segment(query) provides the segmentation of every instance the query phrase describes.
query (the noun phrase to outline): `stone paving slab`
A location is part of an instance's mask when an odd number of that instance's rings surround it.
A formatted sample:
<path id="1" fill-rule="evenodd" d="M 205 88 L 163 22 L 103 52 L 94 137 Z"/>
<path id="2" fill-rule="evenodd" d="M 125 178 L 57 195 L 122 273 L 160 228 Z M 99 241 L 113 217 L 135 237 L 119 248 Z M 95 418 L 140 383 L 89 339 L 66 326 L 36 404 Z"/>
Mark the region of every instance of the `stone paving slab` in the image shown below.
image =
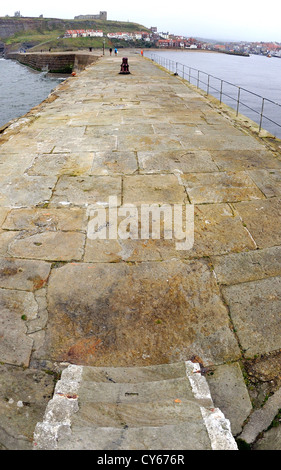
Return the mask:
<path id="1" fill-rule="evenodd" d="M 78 208 L 70 208 L 66 209 L 62 208 L 57 209 L 55 208 L 32 208 L 24 209 L 15 209 L 10 211 L 3 225 L 3 229 L 10 230 L 22 230 L 35 231 L 37 232 L 49 230 L 54 231 L 82 231 L 87 229 L 87 218 L 85 210 Z"/>
<path id="2" fill-rule="evenodd" d="M 281 247 L 277 246 L 254 251 L 231 254 L 223 256 L 212 257 L 212 263 L 219 283 L 225 285 L 229 285 L 258 280 L 269 277 L 281 276 Z"/>
<path id="3" fill-rule="evenodd" d="M 246 172 L 214 172 L 212 173 L 191 173 L 182 176 L 182 179 L 192 203 L 196 204 L 205 203 L 233 202 L 257 199 L 263 199 L 264 195 L 255 184 Z"/>
<path id="4" fill-rule="evenodd" d="M 24 175 L 22 176 L 17 176 L 9 178 L 9 180 L 1 184 L 0 195 L 0 204 L 4 207 L 15 207 L 34 206 L 48 202 L 52 195 L 52 191 L 57 181 L 57 177 L 31 176 Z"/>
<path id="5" fill-rule="evenodd" d="M 248 358 L 253 357 L 258 354 L 263 354 L 281 349 L 281 325 L 280 321 L 281 297 L 281 277 L 271 278 L 225 287 L 222 290 L 225 299 L 229 307 L 232 320 L 241 344 Z"/>
<path id="6" fill-rule="evenodd" d="M 50 203 L 51 206 L 61 207 L 70 205 L 82 207 L 86 207 L 89 205 L 101 204 L 108 205 L 108 200 L 110 196 L 117 196 L 119 205 L 121 201 L 121 178 L 117 176 L 94 176 L 76 177 L 63 175 L 59 180 L 54 191 Z"/>
<path id="7" fill-rule="evenodd" d="M 90 171 L 90 175 L 104 175 L 133 174 L 137 172 L 138 168 L 138 163 L 137 159 L 136 152 L 125 152 L 110 151 L 106 152 L 95 152 L 92 161 L 92 165 Z"/>
<path id="8" fill-rule="evenodd" d="M 36 317 L 38 310 L 38 306 L 31 292 L 24 292 L 16 290 L 0 289 L 0 306 L 1 310 L 0 331 L 1 342 L 0 347 L 1 362 L 8 364 L 28 367 L 33 345 L 33 340 L 27 334 L 26 320 L 30 320 Z"/>
<path id="9" fill-rule="evenodd" d="M 57 209 L 55 208 L 25 208 L 23 209 L 15 209 L 10 211 L 3 225 L 3 229 L 10 230 L 22 230 L 35 231 L 37 232 L 49 230 L 54 231 L 82 231 L 87 229 L 87 218 L 85 209 L 75 208 L 70 208 L 66 209 L 62 208 Z"/>
<path id="10" fill-rule="evenodd" d="M 207 363 L 224 361 L 233 358 L 238 358 L 240 354 L 236 340 L 230 328 L 227 310 L 222 301 L 213 276 L 206 263 L 201 261 L 187 263 L 172 261 L 159 263 L 142 263 L 138 265 L 116 264 L 69 264 L 53 271 L 49 281 L 48 297 L 49 311 L 49 324 L 47 334 L 47 353 L 50 358 L 92 365 L 123 365 L 132 361 L 141 364 L 152 363 L 154 364 L 178 360 L 187 355 L 199 354 Z"/>
<path id="11" fill-rule="evenodd" d="M 140 173 L 158 173 L 167 172 L 172 173 L 176 170 L 183 173 L 204 172 L 208 172 L 217 171 L 218 169 L 209 152 L 205 150 L 197 152 L 178 150 L 165 150 L 160 152 L 150 151 L 139 151 L 138 154 Z"/>
<path id="12" fill-rule="evenodd" d="M 0 437 L 0 450 L 32 450 L 33 433 L 36 423 L 41 420 L 44 414 L 46 406 L 52 395 L 54 388 L 54 377 L 46 372 L 34 369 L 15 367 L 1 364 L 0 367 L 1 380 L 0 385 L 0 418 L 1 422 Z"/>
<path id="13" fill-rule="evenodd" d="M 206 379 L 208 383 L 215 406 L 219 403 L 220 408 L 226 417 L 230 420 L 232 432 L 235 436 L 241 433 L 245 421 L 248 417 L 252 410 L 252 406 L 239 362 L 231 364 L 218 365 L 216 368 L 212 370 L 212 374 L 207 374 Z"/>
<path id="14" fill-rule="evenodd" d="M 248 172 L 250 176 L 259 188 L 268 198 L 281 195 L 281 170 L 279 169 L 262 170 L 252 170 Z"/>
<path id="15" fill-rule="evenodd" d="M 123 182 L 123 204 L 130 204 L 138 205 L 143 204 L 159 204 L 163 203 L 167 204 L 188 203 L 188 199 L 183 187 L 179 184 L 176 175 L 137 175 L 135 176 L 125 176 Z"/>
<path id="16" fill-rule="evenodd" d="M 273 197 L 269 199 L 256 201 L 233 203 L 234 208 L 240 216 L 243 222 L 253 237 L 258 247 L 263 248 L 275 246 L 279 246 L 281 242 L 281 211 L 280 198 Z"/>
<path id="17" fill-rule="evenodd" d="M 235 152 L 233 150 L 221 151 L 215 151 L 211 150 L 210 153 L 218 167 L 222 171 L 236 171 L 258 169 L 265 169 L 269 168 L 274 169 L 281 169 L 281 161 L 274 156 L 271 152 L 264 150 L 242 150 L 236 149 Z"/>
<path id="18" fill-rule="evenodd" d="M 33 291 L 42 288 L 47 282 L 51 267 L 50 264 L 43 261 L 41 262 L 23 259 L 5 258 L 0 258 L 0 288 L 21 290 L 28 291 Z"/>
<path id="19" fill-rule="evenodd" d="M 93 157 L 92 153 L 86 153 L 84 154 L 77 152 L 77 154 L 59 154 L 41 155 L 36 157 L 28 169 L 26 173 L 31 176 L 33 175 L 42 176 L 47 176 L 51 173 L 58 176 L 66 174 L 67 175 L 72 175 L 79 176 L 84 174 L 88 174 L 91 168 Z"/>

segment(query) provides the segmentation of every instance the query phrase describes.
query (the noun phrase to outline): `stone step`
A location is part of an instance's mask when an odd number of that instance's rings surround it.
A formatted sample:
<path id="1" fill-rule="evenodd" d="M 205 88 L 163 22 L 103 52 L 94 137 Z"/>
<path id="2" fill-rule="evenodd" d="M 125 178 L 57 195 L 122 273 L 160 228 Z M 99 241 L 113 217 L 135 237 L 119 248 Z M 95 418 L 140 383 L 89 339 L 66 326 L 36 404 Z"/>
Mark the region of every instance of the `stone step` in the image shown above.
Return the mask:
<path id="1" fill-rule="evenodd" d="M 80 405 L 79 412 L 75 417 L 75 426 L 110 427 L 122 428 L 125 426 L 129 427 L 152 426 L 161 426 L 175 424 L 185 422 L 193 422 L 201 418 L 200 405 L 195 406 L 195 401 L 172 399 L 168 400 L 158 400 L 154 402 L 143 403 L 135 402 L 126 404 L 122 403 L 86 403 L 83 401 Z"/>
<path id="2" fill-rule="evenodd" d="M 143 450 L 151 449 L 156 450 L 212 450 L 211 443 L 209 436 L 205 427 L 201 421 L 191 423 L 187 423 L 157 427 L 140 427 L 120 429 L 106 427 L 102 427 L 94 429 L 90 427 L 75 427 L 70 438 L 66 433 L 60 440 L 60 450 Z"/>
<path id="3" fill-rule="evenodd" d="M 89 367 L 85 366 L 83 369 L 83 380 L 87 381 L 102 382 L 133 383 L 143 382 L 163 380 L 175 378 L 186 377 L 186 367 L 184 362 L 179 362 L 179 363 L 155 365 L 142 367 Z"/>
<path id="4" fill-rule="evenodd" d="M 174 379 L 152 382 L 126 383 L 108 383 L 82 382 L 79 392 L 79 395 L 83 394 L 83 401 L 89 403 L 137 403 L 141 402 L 146 403 L 150 401 L 165 399 L 185 399 L 194 401 L 194 397 L 191 386 L 187 378 L 180 378 L 178 379 Z"/>
<path id="5" fill-rule="evenodd" d="M 208 385 L 201 373 L 199 365 L 188 361 L 181 364 L 154 366 L 146 368 L 95 368 L 71 365 L 63 371 L 61 379 L 57 384 L 54 395 L 47 407 L 43 422 L 37 424 L 34 435 L 34 448 L 53 450 L 73 449 L 88 450 L 126 450 L 172 449 L 176 450 L 203 449 L 231 450 L 238 449 L 231 433 L 230 424 L 219 409 L 214 408 Z"/>

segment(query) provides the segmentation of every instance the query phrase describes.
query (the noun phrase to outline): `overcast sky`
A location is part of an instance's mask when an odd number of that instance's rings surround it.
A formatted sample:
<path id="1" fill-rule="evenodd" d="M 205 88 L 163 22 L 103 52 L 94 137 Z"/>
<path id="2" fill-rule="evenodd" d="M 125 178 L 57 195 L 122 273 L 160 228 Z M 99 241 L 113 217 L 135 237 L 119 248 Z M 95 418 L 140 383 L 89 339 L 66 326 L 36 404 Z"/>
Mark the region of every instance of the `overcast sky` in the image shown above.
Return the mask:
<path id="1" fill-rule="evenodd" d="M 19 10 L 22 16 L 37 16 L 41 14 L 45 17 L 72 19 L 78 14 L 98 14 L 101 9 L 108 12 L 108 20 L 130 21 L 139 23 L 147 27 L 157 26 L 158 30 L 186 36 L 193 36 L 214 39 L 260 41 L 276 41 L 281 42 L 281 28 L 280 24 L 281 12 L 281 0 L 271 0 L 267 3 L 256 0 L 237 0 L 233 1 L 219 0 L 179 0 L 172 2 L 156 0 L 141 0 L 137 1 L 131 0 L 104 0 L 99 3 L 88 0 L 70 1 L 60 0 L 51 0 L 39 2 L 38 0 L 11 0 L 7 2 L 1 0 L 0 7 L 0 16 L 13 16 L 15 12 Z"/>

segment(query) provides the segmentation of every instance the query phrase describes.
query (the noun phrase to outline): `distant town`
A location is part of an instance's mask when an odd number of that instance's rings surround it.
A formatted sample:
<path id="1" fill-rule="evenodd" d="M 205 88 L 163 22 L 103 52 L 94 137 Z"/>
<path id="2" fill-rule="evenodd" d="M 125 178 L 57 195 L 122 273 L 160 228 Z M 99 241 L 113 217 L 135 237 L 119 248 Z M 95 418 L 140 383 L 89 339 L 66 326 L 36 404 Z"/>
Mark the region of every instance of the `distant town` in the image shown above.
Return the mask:
<path id="1" fill-rule="evenodd" d="M 243 55 L 256 54 L 281 57 L 281 43 L 273 42 L 246 42 L 242 41 L 236 42 L 220 42 L 200 40 L 197 38 L 177 35 L 167 32 L 158 32 L 158 27 L 150 27 L 150 32 L 139 31 L 135 32 L 122 32 L 106 33 L 107 39 L 113 39 L 124 40 L 128 42 L 144 41 L 146 47 L 153 47 L 171 49 L 191 49 L 210 50 Z M 100 30 L 67 30 L 64 37 L 103 37 L 104 33 Z M 75 19 L 100 19 L 107 20 L 107 11 L 100 11 L 99 15 L 80 15 L 75 17 Z"/>
<path id="2" fill-rule="evenodd" d="M 215 51 L 233 54 L 239 54 L 244 55 L 255 54 L 264 55 L 281 58 L 281 43 L 275 42 L 259 42 L 239 41 L 225 42 L 213 40 L 207 40 L 200 38 L 176 35 L 169 32 L 158 32 L 158 28 L 155 26 L 146 31 L 141 31 L 131 32 L 127 31 L 115 32 L 109 32 L 105 33 L 101 30 L 87 29 L 73 29 L 65 31 L 63 38 L 94 37 L 106 37 L 110 40 L 119 40 L 127 42 L 129 46 L 134 45 L 144 47 L 153 47 L 165 49 L 193 49 Z M 76 20 L 103 20 L 107 21 L 107 11 L 100 11 L 100 13 L 95 15 L 81 15 L 73 17 Z M 20 11 L 16 11 L 14 17 L 22 17 Z M 43 14 L 38 17 L 43 19 Z"/>
<path id="3" fill-rule="evenodd" d="M 202 40 L 192 37 L 179 36 L 168 32 L 158 32 L 156 27 L 151 27 L 149 32 L 145 31 L 129 32 L 115 32 L 104 34 L 109 39 L 116 39 L 131 42 L 143 41 L 147 47 L 153 47 L 165 49 L 194 49 L 216 51 L 241 54 L 245 55 L 252 54 L 268 55 L 281 57 L 281 43 L 273 42 L 247 42 L 243 41 L 235 42 L 219 42 Z M 64 38 L 91 37 L 103 37 L 104 35 L 103 30 L 66 30 Z"/>

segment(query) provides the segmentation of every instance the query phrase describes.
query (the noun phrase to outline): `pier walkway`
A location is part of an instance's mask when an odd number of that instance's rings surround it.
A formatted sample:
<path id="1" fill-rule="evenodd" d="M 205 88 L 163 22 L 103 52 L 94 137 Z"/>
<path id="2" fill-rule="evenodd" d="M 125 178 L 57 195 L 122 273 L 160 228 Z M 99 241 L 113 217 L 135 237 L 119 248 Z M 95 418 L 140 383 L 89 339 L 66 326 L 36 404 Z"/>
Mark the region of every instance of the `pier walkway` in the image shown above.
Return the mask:
<path id="1" fill-rule="evenodd" d="M 281 216 L 281 156 L 259 139 L 233 121 L 210 101 L 181 80 L 136 53 L 128 55 L 131 75 L 119 75 L 121 57 L 104 56 L 95 64 L 60 85 L 49 99 L 5 130 L 0 141 L 0 286 L 1 324 L 0 362 L 4 384 L 1 393 L 2 432 L 0 442 L 3 447 L 25 447 L 52 394 L 53 375 L 69 364 L 99 367 L 139 367 L 191 361 L 198 362 L 209 384 L 214 402 L 231 422 L 232 433 L 239 436 L 245 421 L 252 412 L 251 399 L 260 405 L 268 394 L 276 394 L 280 386 L 281 366 Z M 118 208 L 130 204 L 136 209 L 144 205 L 194 206 L 194 245 L 188 249 L 177 249 L 175 240 L 163 237 L 159 239 L 94 239 L 91 231 L 96 208 L 105 208 L 113 196 Z M 33 411 L 26 423 L 26 413 L 31 407 Z"/>

